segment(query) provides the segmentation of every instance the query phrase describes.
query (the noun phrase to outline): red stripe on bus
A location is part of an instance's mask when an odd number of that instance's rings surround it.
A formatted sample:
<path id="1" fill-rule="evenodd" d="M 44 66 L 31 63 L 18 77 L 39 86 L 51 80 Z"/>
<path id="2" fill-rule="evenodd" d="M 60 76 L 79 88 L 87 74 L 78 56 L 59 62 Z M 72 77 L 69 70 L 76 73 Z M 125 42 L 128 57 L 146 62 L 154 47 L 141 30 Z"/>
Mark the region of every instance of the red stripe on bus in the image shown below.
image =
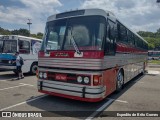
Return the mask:
<path id="1" fill-rule="evenodd" d="M 45 53 L 43 52 L 39 52 L 39 57 L 44 57 L 45 58 L 46 57 L 46 58 L 50 57 L 48 58 L 76 58 L 74 55 L 75 53 L 75 51 L 51 51 L 49 56 L 47 57 L 45 56 Z M 88 51 L 90 52 L 86 51 L 88 52 L 83 52 L 83 56 L 79 58 L 83 58 L 98 59 L 102 59 L 104 56 L 104 52 L 102 51 Z M 77 58 L 78 59 L 78 56 Z"/>

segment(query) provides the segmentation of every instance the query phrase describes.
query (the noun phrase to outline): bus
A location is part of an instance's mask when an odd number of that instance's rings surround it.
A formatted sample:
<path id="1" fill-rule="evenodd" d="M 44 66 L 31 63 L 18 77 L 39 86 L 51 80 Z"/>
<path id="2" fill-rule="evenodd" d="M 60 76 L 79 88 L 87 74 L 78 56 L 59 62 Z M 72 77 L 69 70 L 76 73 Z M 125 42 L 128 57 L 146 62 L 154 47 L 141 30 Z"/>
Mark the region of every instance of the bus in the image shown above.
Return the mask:
<path id="1" fill-rule="evenodd" d="M 160 60 L 160 51 L 150 50 L 148 52 L 148 59 L 151 60 Z"/>
<path id="2" fill-rule="evenodd" d="M 43 39 L 42 45 L 38 55 L 38 65 L 39 69 L 38 74 L 38 91 L 46 94 L 68 98 L 76 100 L 91 102 L 97 102 L 102 100 L 109 95 L 115 91 L 121 91 L 123 85 L 139 74 L 144 73 L 147 63 L 147 55 L 148 43 L 144 39 L 127 27 L 121 22 L 116 17 L 113 13 L 99 9 L 81 9 L 83 10 L 78 10 L 61 13 L 53 15 L 48 17 L 46 24 L 45 33 Z"/>
<path id="3" fill-rule="evenodd" d="M 2 51 L 3 40 L 2 39 L 2 35 L 0 35 L 0 53 L 2 52 L 1 49 Z"/>
<path id="4" fill-rule="evenodd" d="M 42 40 L 41 39 L 31 38 L 33 37 L 28 37 L 17 35 L 2 35 L 0 38 L 0 67 L 2 70 L 6 70 L 13 71 L 16 75 L 17 73 L 16 68 L 16 64 L 12 61 L 15 61 L 16 58 L 15 55 L 16 52 L 19 52 L 19 55 L 23 58 L 24 62 L 24 65 L 22 67 L 22 71 L 25 73 L 30 72 L 31 74 L 35 74 L 38 67 L 38 53 L 40 49 Z"/>

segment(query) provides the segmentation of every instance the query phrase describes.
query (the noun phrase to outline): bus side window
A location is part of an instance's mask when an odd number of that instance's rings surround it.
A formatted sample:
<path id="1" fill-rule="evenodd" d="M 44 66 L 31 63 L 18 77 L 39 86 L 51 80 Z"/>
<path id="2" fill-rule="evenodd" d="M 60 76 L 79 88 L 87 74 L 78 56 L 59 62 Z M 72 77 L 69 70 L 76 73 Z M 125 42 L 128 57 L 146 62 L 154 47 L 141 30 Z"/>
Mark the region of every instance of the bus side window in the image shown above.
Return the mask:
<path id="1" fill-rule="evenodd" d="M 30 42 L 28 41 L 23 40 L 19 40 L 18 43 L 19 49 L 19 53 L 24 54 L 30 54 Z"/>
<path id="2" fill-rule="evenodd" d="M 115 23 L 108 19 L 107 28 L 106 42 L 105 45 L 105 54 L 108 55 L 114 55 L 115 53 L 115 38 L 116 40 L 115 31 Z"/>
<path id="3" fill-rule="evenodd" d="M 126 27 L 122 25 L 122 24 L 118 22 L 117 26 L 118 28 L 118 41 L 120 41 L 124 43 L 128 43 L 127 31 Z"/>

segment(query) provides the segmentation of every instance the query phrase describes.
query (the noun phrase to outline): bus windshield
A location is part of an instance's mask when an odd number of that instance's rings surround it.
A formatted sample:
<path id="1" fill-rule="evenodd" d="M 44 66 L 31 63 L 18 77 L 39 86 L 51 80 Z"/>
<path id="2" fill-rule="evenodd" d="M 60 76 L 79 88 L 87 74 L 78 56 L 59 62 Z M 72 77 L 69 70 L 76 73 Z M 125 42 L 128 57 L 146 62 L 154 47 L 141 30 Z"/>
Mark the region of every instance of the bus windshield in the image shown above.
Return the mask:
<path id="1" fill-rule="evenodd" d="M 15 53 L 17 50 L 17 41 L 15 40 L 5 40 L 3 41 L 4 43 L 3 42 L 2 52 L 5 53 Z"/>
<path id="2" fill-rule="evenodd" d="M 79 50 L 102 50 L 102 44 L 105 32 L 105 18 L 101 16 L 87 16 L 82 17 L 70 18 L 52 21 L 47 23 L 46 27 L 46 31 L 44 39 L 41 50 L 75 50 L 75 48 L 73 44 L 72 39 L 74 39 L 75 43 Z"/>

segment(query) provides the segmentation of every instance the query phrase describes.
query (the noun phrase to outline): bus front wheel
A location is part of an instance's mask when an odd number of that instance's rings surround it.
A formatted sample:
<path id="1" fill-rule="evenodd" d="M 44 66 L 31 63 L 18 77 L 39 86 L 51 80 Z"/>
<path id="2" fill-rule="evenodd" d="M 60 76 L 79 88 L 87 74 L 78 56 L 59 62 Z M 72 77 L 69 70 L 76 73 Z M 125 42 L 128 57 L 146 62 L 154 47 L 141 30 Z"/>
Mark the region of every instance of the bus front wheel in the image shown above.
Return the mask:
<path id="1" fill-rule="evenodd" d="M 30 72 L 32 74 L 36 74 L 36 72 L 38 68 L 38 63 L 34 63 L 31 65 Z"/>
<path id="2" fill-rule="evenodd" d="M 116 86 L 116 92 L 120 92 L 122 90 L 124 82 L 124 76 L 122 72 L 122 70 L 120 70 L 117 75 Z"/>

